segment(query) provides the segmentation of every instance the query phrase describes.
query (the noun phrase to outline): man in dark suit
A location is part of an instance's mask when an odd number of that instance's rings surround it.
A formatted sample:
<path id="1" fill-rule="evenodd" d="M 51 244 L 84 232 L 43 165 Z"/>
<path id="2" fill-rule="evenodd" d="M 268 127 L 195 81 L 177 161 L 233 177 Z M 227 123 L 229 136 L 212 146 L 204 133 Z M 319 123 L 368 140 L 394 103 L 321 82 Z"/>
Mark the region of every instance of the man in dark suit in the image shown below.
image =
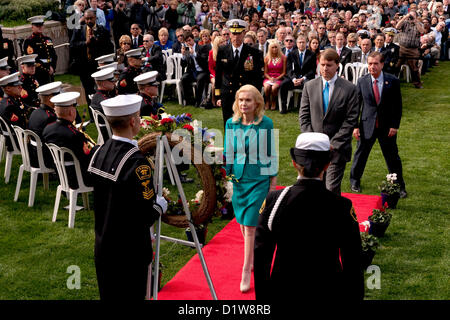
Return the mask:
<path id="1" fill-rule="evenodd" d="M 74 31 L 70 42 L 70 47 L 73 51 L 73 55 L 76 65 L 76 70 L 79 70 L 80 79 L 84 88 L 87 101 L 89 106 L 90 102 L 89 95 L 95 94 L 94 81 L 91 75 L 97 71 L 97 63 L 96 58 L 110 53 L 114 51 L 109 32 L 105 27 L 96 24 L 96 11 L 91 9 L 86 10 L 84 17 L 87 24 L 81 26 L 81 28 Z"/>
<path id="2" fill-rule="evenodd" d="M 199 107 L 202 101 L 203 96 L 208 83 L 209 83 L 209 78 L 208 57 L 211 46 L 209 44 L 203 45 L 198 45 L 194 40 L 193 34 L 188 32 L 184 34 L 185 41 L 185 45 L 183 45 L 181 51 L 183 56 L 181 61 L 181 65 L 184 69 L 182 78 L 183 94 L 187 104 L 191 104 Z M 192 97 L 193 93 L 192 86 L 194 82 L 196 82 L 195 91 L 195 102 Z"/>
<path id="3" fill-rule="evenodd" d="M 144 35 L 142 50 L 143 64 L 143 72 L 154 71 L 158 71 L 158 76 L 157 81 L 160 82 L 166 79 L 166 64 L 165 66 L 162 50 L 160 46 L 154 43 L 154 39 L 153 35 L 149 34 Z"/>
<path id="4" fill-rule="evenodd" d="M 360 182 L 370 151 L 377 138 L 388 168 L 389 172 L 397 174 L 397 181 L 400 185 L 401 190 L 400 194 L 403 198 L 407 196 L 402 173 L 402 165 L 401 160 L 398 154 L 397 139 L 397 134 L 400 123 L 402 111 L 402 100 L 400 88 L 400 81 L 394 76 L 388 73 L 383 72 L 384 56 L 378 52 L 374 52 L 369 55 L 369 73 L 359 79 L 357 84 L 361 114 L 359 125 L 353 130 L 353 136 L 358 140 L 357 147 L 354 157 L 350 175 L 351 189 L 355 192 L 361 192 Z"/>
<path id="5" fill-rule="evenodd" d="M 339 32 L 336 35 L 336 45 L 331 48 L 335 49 L 339 56 L 339 61 L 342 65 L 343 69 L 344 68 L 346 64 L 351 62 L 352 54 L 352 50 L 346 47 L 345 44 L 345 36 L 343 33 Z"/>
<path id="6" fill-rule="evenodd" d="M 226 122 L 233 114 L 232 106 L 235 100 L 235 94 L 240 87 L 247 84 L 251 84 L 258 89 L 262 88 L 264 63 L 261 52 L 257 49 L 243 43 L 244 34 L 243 32 L 248 25 L 244 20 L 234 19 L 227 22 L 227 26 L 231 32 L 231 44 L 226 45 L 219 48 L 216 61 L 216 76 L 215 93 L 217 105 L 222 107 L 223 118 L 224 122 L 224 128 Z"/>
<path id="7" fill-rule="evenodd" d="M 342 78 L 338 77 L 336 72 L 339 66 L 339 57 L 334 49 L 327 49 L 321 53 L 320 62 L 321 77 L 317 78 L 306 83 L 303 90 L 299 115 L 300 125 L 302 132 L 319 132 L 327 134 L 330 138 L 332 151 L 331 154 L 331 163 L 326 172 L 324 180 L 326 184 L 327 189 L 340 195 L 341 183 L 344 174 L 346 163 L 351 160 L 352 148 L 351 143 L 353 130 L 357 124 L 358 110 L 358 99 L 356 87 L 350 82 Z"/>
<path id="8" fill-rule="evenodd" d="M 370 39 L 366 38 L 365 38 L 361 40 L 361 51 L 354 52 L 352 53 L 351 62 L 353 63 L 357 62 L 365 64 L 367 64 L 367 60 L 369 55 L 373 50 L 372 49 L 372 43 Z"/>
<path id="9" fill-rule="evenodd" d="M 0 59 L 2 59 L 7 56 L 7 62 L 10 67 L 14 69 L 16 68 L 16 66 L 14 60 L 15 55 L 14 50 L 14 48 L 12 40 L 3 37 L 2 33 L 2 29 L 0 25 Z"/>
<path id="10" fill-rule="evenodd" d="M 292 51 L 287 57 L 286 74 L 286 79 L 281 82 L 280 91 L 282 108 L 281 113 L 283 114 L 287 112 L 286 107 L 288 91 L 290 90 L 303 88 L 306 81 L 314 79 L 316 70 L 316 57 L 314 53 L 306 49 L 306 37 L 300 34 L 297 38 L 297 48 Z"/>
<path id="11" fill-rule="evenodd" d="M 327 297 L 333 300 L 362 300 L 364 296 L 364 277 L 361 265 L 361 242 L 359 227 L 351 201 L 327 190 L 322 180 L 330 158 L 330 141 L 326 134 L 309 132 L 300 134 L 297 139 L 295 148 L 291 148 L 291 156 L 299 178 L 295 184 L 283 190 L 274 191 L 269 193 L 261 209 L 255 237 L 254 264 L 255 294 L 257 300 L 274 299 L 284 302 L 294 300 L 291 288 L 298 288 L 307 295 L 307 299 L 316 300 L 323 297 L 323 290 L 327 290 Z M 313 227 L 316 223 L 318 217 L 334 223 L 325 224 L 319 235 Z M 299 243 L 307 243 L 302 249 L 301 258 L 295 255 Z M 302 277 L 294 276 L 298 274 L 307 275 Z M 320 236 L 324 232 L 328 237 Z M 274 254 L 276 255 L 272 268 Z"/>
<path id="12" fill-rule="evenodd" d="M 130 29 L 131 39 L 131 49 L 135 49 L 142 46 L 143 44 L 143 35 L 140 33 L 142 32 L 140 26 L 137 24 L 132 24 Z"/>

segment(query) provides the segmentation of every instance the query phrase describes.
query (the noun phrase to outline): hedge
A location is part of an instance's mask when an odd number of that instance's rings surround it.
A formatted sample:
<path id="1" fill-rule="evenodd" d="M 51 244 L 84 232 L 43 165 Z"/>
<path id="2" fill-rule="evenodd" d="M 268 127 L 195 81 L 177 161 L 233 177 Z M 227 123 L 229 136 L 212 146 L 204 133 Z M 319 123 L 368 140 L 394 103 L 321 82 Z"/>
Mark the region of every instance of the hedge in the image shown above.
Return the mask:
<path id="1" fill-rule="evenodd" d="M 31 16 L 40 15 L 45 15 L 47 11 L 52 10 L 56 10 L 59 4 L 58 0 L 0 0 L 0 21 L 6 21 L 25 20 Z"/>

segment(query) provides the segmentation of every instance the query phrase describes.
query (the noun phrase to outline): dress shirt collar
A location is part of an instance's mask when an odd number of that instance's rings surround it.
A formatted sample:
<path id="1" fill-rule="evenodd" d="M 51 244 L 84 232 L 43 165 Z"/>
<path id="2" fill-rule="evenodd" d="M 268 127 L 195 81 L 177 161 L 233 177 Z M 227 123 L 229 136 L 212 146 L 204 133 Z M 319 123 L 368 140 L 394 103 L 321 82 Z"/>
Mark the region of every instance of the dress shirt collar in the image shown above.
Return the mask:
<path id="1" fill-rule="evenodd" d="M 328 80 L 329 86 L 334 86 L 335 82 L 337 79 L 337 72 L 333 77 L 332 79 Z M 328 81 L 326 80 L 322 77 L 323 88 L 325 88 L 325 83 Z"/>
<path id="2" fill-rule="evenodd" d="M 231 45 L 233 53 L 233 57 L 237 48 L 239 50 L 239 55 L 240 57 L 242 50 L 243 46 L 243 42 L 238 48 L 234 47 L 233 44 Z"/>
<path id="3" fill-rule="evenodd" d="M 127 142 L 135 146 L 136 147 L 138 147 L 138 142 L 136 140 L 132 140 L 127 138 L 114 135 L 113 134 L 112 139 L 115 140 L 125 142 Z"/>

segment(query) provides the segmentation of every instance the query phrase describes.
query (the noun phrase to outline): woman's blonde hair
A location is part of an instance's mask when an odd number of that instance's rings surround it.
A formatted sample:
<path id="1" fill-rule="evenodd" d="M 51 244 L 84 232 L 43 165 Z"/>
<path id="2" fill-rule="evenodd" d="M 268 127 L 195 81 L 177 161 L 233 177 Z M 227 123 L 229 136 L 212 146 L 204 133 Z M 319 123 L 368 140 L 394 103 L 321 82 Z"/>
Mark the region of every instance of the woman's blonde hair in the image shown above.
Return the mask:
<path id="1" fill-rule="evenodd" d="M 283 55 L 281 50 L 281 46 L 277 39 L 270 39 L 272 40 L 268 40 L 269 44 L 266 56 L 265 57 L 265 63 L 268 63 L 271 59 L 275 57 L 280 57 L 280 59 Z M 277 45 L 278 47 L 277 55 L 275 56 L 272 55 L 272 47 L 274 46 Z"/>
<path id="2" fill-rule="evenodd" d="M 210 31 L 208 29 L 205 29 L 201 30 L 199 34 L 200 39 L 201 41 L 204 34 L 205 36 L 205 34 L 209 36 L 210 38 Z"/>
<path id="3" fill-rule="evenodd" d="M 123 42 L 127 41 L 131 43 L 131 39 L 130 36 L 126 35 L 122 35 L 119 40 L 119 45 L 122 45 Z"/>
<path id="4" fill-rule="evenodd" d="M 232 108 L 233 112 L 232 122 L 238 122 L 242 119 L 243 115 L 239 109 L 239 97 L 240 93 L 244 92 L 248 92 L 252 94 L 252 96 L 255 101 L 257 105 L 255 111 L 255 124 L 259 124 L 261 122 L 264 115 L 264 101 L 263 97 L 258 89 L 252 85 L 244 85 L 237 91 L 235 97 L 235 101 Z"/>
<path id="5" fill-rule="evenodd" d="M 212 45 L 213 55 L 213 60 L 216 61 L 218 51 L 220 44 L 224 39 L 222 36 L 216 36 L 213 41 Z"/>

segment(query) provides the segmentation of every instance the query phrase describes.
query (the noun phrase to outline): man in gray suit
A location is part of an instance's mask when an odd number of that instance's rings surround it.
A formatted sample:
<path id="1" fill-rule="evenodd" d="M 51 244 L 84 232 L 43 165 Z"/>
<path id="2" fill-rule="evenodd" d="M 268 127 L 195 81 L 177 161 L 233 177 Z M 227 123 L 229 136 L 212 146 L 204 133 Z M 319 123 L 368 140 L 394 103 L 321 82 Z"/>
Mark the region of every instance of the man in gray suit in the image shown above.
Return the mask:
<path id="1" fill-rule="evenodd" d="M 329 135 L 332 150 L 331 155 L 331 163 L 326 172 L 324 179 L 327 189 L 340 195 L 341 189 L 341 182 L 344 174 L 346 163 L 351 160 L 352 148 L 351 143 L 353 130 L 356 126 L 359 112 L 357 91 L 355 85 L 348 81 L 338 76 L 336 72 L 339 66 L 339 56 L 334 49 L 326 49 L 321 55 L 319 63 L 321 76 L 306 83 L 303 90 L 299 115 L 300 127 L 302 132 L 320 132 Z"/>

